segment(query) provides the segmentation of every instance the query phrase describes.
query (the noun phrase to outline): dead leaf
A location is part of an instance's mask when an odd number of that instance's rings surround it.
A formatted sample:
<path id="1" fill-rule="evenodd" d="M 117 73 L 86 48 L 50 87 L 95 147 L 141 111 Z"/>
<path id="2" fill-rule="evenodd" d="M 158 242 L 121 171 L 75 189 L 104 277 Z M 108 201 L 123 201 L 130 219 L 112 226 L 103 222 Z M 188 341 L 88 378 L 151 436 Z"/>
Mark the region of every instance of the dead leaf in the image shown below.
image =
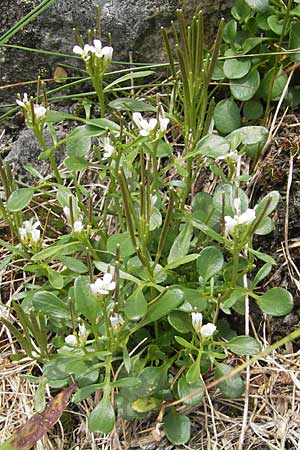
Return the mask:
<path id="1" fill-rule="evenodd" d="M 0 450 L 30 450 L 35 445 L 37 441 L 41 439 L 45 433 L 49 431 L 60 418 L 70 400 L 71 396 L 76 389 L 76 385 L 74 384 L 65 389 L 50 400 L 45 410 L 42 414 L 36 414 L 32 417 L 23 425 L 19 428 L 16 431 L 4 444 L 0 445 Z"/>

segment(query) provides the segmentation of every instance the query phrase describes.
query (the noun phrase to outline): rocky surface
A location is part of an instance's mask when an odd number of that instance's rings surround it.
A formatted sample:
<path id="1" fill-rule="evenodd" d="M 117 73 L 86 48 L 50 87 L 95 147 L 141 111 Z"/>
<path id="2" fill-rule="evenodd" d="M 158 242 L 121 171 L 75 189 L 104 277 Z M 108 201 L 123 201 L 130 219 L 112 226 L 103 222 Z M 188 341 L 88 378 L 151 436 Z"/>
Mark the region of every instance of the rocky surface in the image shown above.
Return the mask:
<path id="1" fill-rule="evenodd" d="M 132 51 L 133 61 L 159 62 L 165 59 L 165 55 L 160 30 L 161 26 L 169 26 L 171 20 L 175 18 L 176 9 L 181 6 L 190 17 L 196 9 L 203 9 L 205 16 L 206 35 L 210 40 L 214 35 L 213 31 L 218 23 L 218 19 L 228 12 L 234 0 L 62 0 L 56 0 L 53 5 L 46 10 L 35 20 L 14 36 L 8 43 L 31 48 L 43 49 L 66 54 L 71 54 L 74 43 L 72 28 L 77 27 L 83 35 L 88 29 L 96 27 L 96 5 L 100 5 L 102 12 L 102 32 L 105 37 L 109 31 L 112 36 L 115 60 L 128 61 L 129 51 Z M 35 79 L 39 74 L 43 78 L 51 78 L 58 63 L 66 63 L 65 58 L 55 57 L 8 48 L 0 47 L 0 86 Z M 21 18 L 39 4 L 41 0 L 1 0 L 0 31 L 0 36 Z M 21 88 L 20 87 L 1 90 L 2 102 L 12 98 Z M 74 63 L 74 60 L 69 60 L 68 63 Z"/>

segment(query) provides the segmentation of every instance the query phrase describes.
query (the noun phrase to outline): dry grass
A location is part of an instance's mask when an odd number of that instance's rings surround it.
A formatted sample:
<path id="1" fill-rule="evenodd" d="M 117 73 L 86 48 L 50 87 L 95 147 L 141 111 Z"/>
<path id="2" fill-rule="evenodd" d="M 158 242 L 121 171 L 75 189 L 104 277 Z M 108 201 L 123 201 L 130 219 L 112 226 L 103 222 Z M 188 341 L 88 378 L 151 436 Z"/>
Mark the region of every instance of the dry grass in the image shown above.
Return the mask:
<path id="1" fill-rule="evenodd" d="M 296 353 L 274 354 L 261 363 L 257 363 L 251 370 L 248 417 L 243 450 L 286 449 L 300 450 L 300 381 L 299 377 L 300 365 L 300 350 Z M 134 421 L 130 425 L 119 422 L 114 433 L 108 437 L 96 437 L 87 432 L 85 420 L 86 414 L 92 405 L 90 401 L 85 403 L 76 411 L 67 411 L 68 422 L 73 421 L 73 427 L 66 435 L 61 424 L 58 424 L 54 431 L 37 444 L 36 450 L 94 450 L 99 449 L 108 450 L 131 449 L 154 450 L 170 450 L 175 448 L 164 439 L 162 430 L 157 430 L 155 423 Z M 230 450 L 237 449 L 242 429 L 242 423 L 244 399 L 224 399 L 217 390 L 207 395 L 204 404 L 199 407 L 187 410 L 192 420 L 192 438 L 189 444 L 179 448 L 197 450 Z M 36 389 L 34 384 L 21 377 L 22 374 L 31 374 L 35 364 L 30 361 L 13 362 L 3 358 L 1 362 L 0 381 L 0 413 L 1 441 L 5 439 L 20 425 L 34 414 L 33 399 Z M 157 431 L 161 433 L 161 442 Z"/>

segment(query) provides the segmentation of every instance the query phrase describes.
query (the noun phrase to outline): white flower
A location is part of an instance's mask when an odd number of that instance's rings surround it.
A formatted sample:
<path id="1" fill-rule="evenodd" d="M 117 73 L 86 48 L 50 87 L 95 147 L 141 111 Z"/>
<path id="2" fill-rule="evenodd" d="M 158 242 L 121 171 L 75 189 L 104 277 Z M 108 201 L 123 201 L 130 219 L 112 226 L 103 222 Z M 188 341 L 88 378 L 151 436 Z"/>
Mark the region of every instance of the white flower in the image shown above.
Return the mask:
<path id="1" fill-rule="evenodd" d="M 86 339 L 88 336 L 88 331 L 87 331 L 85 326 L 84 323 L 78 325 L 79 330 L 78 334 L 81 341 L 87 340 Z"/>
<path id="2" fill-rule="evenodd" d="M 94 47 L 89 45 L 90 44 L 85 44 L 83 48 L 82 49 L 79 45 L 75 45 L 73 48 L 73 52 L 76 54 L 80 55 L 82 59 L 86 62 L 91 58 L 91 53 L 93 53 L 95 52 L 95 48 Z"/>
<path id="3" fill-rule="evenodd" d="M 201 328 L 202 324 L 203 317 L 201 313 L 196 312 L 192 312 L 192 324 L 196 332 L 199 333 Z"/>
<path id="4" fill-rule="evenodd" d="M 107 159 L 107 158 L 111 157 L 115 149 L 113 145 L 111 145 L 110 137 L 109 136 L 105 136 L 103 140 L 103 145 L 104 151 L 103 158 Z"/>
<path id="5" fill-rule="evenodd" d="M 133 120 L 140 130 L 140 135 L 143 136 L 148 136 L 157 126 L 157 120 L 156 118 L 152 118 L 148 120 L 143 118 L 140 112 L 134 112 L 133 115 Z"/>
<path id="6" fill-rule="evenodd" d="M 160 129 L 163 133 L 164 132 L 166 131 L 170 120 L 169 119 L 165 117 L 165 113 L 161 105 L 159 115 L 159 121 Z"/>
<path id="7" fill-rule="evenodd" d="M 94 45 L 94 53 L 96 57 L 111 61 L 113 54 L 113 48 L 108 46 L 102 48 L 102 44 L 101 41 L 96 39 L 96 40 L 93 41 Z"/>
<path id="8" fill-rule="evenodd" d="M 212 336 L 216 330 L 216 326 L 212 323 L 208 323 L 204 325 L 200 328 L 200 333 L 202 337 L 207 338 Z"/>
<path id="9" fill-rule="evenodd" d="M 20 237 L 24 240 L 31 240 L 35 242 L 39 241 L 40 237 L 40 230 L 38 230 L 39 225 L 40 227 L 40 223 L 39 221 L 33 222 L 34 218 L 29 219 L 31 220 L 25 221 L 23 222 L 23 226 L 19 228 Z"/>
<path id="10" fill-rule="evenodd" d="M 111 315 L 110 314 L 109 320 L 110 318 L 111 327 L 114 329 L 118 329 L 122 324 L 124 321 L 120 315 L 116 313 Z"/>
<path id="11" fill-rule="evenodd" d="M 70 346 L 76 346 L 77 344 L 77 340 L 76 336 L 72 334 L 73 335 L 69 335 L 65 337 L 65 343 Z"/>
<path id="12" fill-rule="evenodd" d="M 101 278 L 97 278 L 95 282 L 90 284 L 90 287 L 93 293 L 97 295 L 100 294 L 106 295 L 109 294 L 109 291 L 115 290 L 116 284 L 113 280 L 112 282 L 113 276 L 111 273 L 105 273 L 102 279 Z"/>
<path id="13" fill-rule="evenodd" d="M 244 224 L 249 225 L 255 220 L 256 216 L 256 214 L 255 209 L 252 209 L 248 208 L 245 212 L 241 213 L 241 203 L 239 198 L 235 198 L 233 201 L 233 205 L 236 213 L 233 217 L 229 216 L 225 216 L 224 218 L 225 222 L 225 234 L 232 233 L 237 226 L 242 225 Z"/>
<path id="14" fill-rule="evenodd" d="M 222 160 L 229 158 L 235 161 L 237 160 L 239 156 L 236 151 L 230 151 L 230 152 L 223 155 L 218 156 L 215 161 Z"/>
<path id="15" fill-rule="evenodd" d="M 83 229 L 84 228 L 83 224 L 81 220 L 78 220 L 74 222 L 74 226 L 73 227 L 74 231 L 80 233 Z"/>
<path id="16" fill-rule="evenodd" d="M 34 113 L 36 118 L 39 119 L 43 118 L 46 114 L 47 110 L 44 106 L 36 104 L 34 104 Z"/>
<path id="17" fill-rule="evenodd" d="M 22 107 L 26 108 L 26 107 L 29 103 L 28 94 L 26 93 L 23 94 L 23 98 L 22 100 L 18 99 L 16 101 L 17 104 Z"/>
<path id="18" fill-rule="evenodd" d="M 66 206 L 64 208 L 63 206 L 63 211 L 68 221 L 70 220 L 70 208 Z"/>

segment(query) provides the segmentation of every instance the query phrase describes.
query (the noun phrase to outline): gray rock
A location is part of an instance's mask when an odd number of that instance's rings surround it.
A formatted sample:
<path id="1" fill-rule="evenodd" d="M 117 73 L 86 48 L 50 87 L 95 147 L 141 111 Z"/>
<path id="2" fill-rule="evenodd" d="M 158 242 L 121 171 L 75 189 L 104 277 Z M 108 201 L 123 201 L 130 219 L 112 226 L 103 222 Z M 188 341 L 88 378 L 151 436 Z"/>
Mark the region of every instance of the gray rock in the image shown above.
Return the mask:
<path id="1" fill-rule="evenodd" d="M 175 18 L 175 12 L 178 7 L 183 7 L 189 17 L 195 10 L 203 6 L 205 17 L 206 35 L 210 40 L 213 36 L 220 17 L 228 11 L 234 0 L 105 0 L 57 0 L 53 5 L 11 39 L 10 44 L 18 44 L 23 46 L 67 54 L 71 54 L 74 43 L 72 28 L 76 26 L 84 35 L 89 28 L 94 28 L 96 23 L 96 5 L 100 5 L 102 10 L 102 29 L 104 37 L 111 32 L 114 51 L 114 60 L 128 61 L 128 53 L 132 51 L 134 61 L 160 62 L 166 59 L 160 31 L 161 26 L 169 27 L 171 20 Z M 0 47 L 0 84 L 4 85 L 15 83 L 19 83 L 24 80 L 35 80 L 38 74 L 43 78 L 51 78 L 58 63 L 69 63 L 74 64 L 74 60 L 13 49 Z M 41 0 L 1 0 L 0 36 L 35 6 L 39 4 Z M 1 92 L 3 101 L 11 100 L 16 92 L 24 90 L 19 86 L 15 89 L 8 89 Z"/>
<path id="2" fill-rule="evenodd" d="M 12 145 L 11 150 L 5 159 L 10 162 L 14 174 L 16 178 L 26 184 L 30 184 L 39 180 L 24 168 L 24 166 L 29 165 L 38 171 L 42 176 L 46 177 L 52 170 L 48 160 L 37 160 L 42 150 L 40 145 L 30 129 L 25 128 L 21 131 L 17 140 Z M 66 158 L 66 150 L 64 144 L 58 148 L 55 154 L 55 158 L 58 165 Z M 45 142 L 50 148 L 53 144 L 49 132 L 45 131 L 44 136 Z M 57 139 L 61 140 L 67 135 L 61 131 L 57 131 Z"/>

